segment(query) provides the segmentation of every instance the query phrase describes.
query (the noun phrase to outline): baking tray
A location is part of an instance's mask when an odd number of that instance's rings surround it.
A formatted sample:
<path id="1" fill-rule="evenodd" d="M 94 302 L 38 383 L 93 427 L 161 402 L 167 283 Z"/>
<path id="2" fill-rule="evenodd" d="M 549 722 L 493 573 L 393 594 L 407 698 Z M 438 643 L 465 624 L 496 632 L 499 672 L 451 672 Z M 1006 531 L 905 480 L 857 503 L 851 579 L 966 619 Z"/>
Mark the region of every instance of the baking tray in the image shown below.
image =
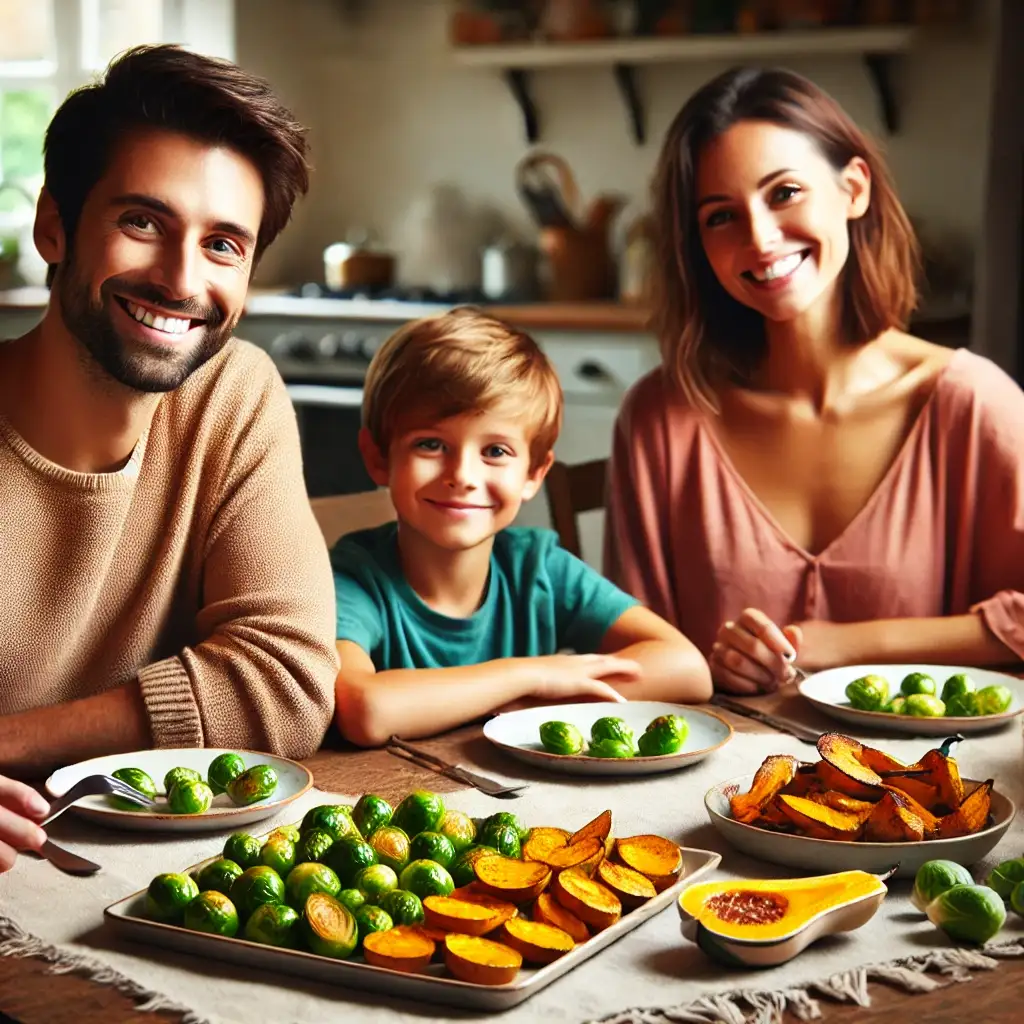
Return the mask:
<path id="1" fill-rule="evenodd" d="M 504 1010 L 514 1007 L 672 904 L 682 890 L 718 865 L 722 856 L 712 851 L 683 848 L 683 871 L 677 882 L 552 963 L 538 968 L 523 967 L 512 982 L 497 987 L 477 984 L 446 977 L 443 963 L 431 964 L 424 974 L 410 974 L 367 964 L 359 960 L 336 960 L 301 951 L 271 947 L 242 939 L 207 934 L 149 920 L 144 917 L 145 888 L 105 908 L 104 917 L 109 927 L 128 938 L 211 959 L 218 959 L 255 968 L 281 972 L 341 986 L 378 992 L 409 999 L 481 1010 Z M 216 858 L 210 858 L 185 869 L 186 873 Z"/>

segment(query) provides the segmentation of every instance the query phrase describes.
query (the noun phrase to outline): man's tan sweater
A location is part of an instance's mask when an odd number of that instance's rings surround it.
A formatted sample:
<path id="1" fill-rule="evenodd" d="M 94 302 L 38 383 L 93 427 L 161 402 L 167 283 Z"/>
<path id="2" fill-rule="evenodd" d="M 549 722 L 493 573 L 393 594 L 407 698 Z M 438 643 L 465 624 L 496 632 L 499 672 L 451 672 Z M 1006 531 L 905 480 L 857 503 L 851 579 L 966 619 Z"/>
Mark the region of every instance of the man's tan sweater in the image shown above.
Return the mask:
<path id="1" fill-rule="evenodd" d="M 304 487 L 296 419 L 285 388 L 268 355 L 248 343 L 234 340 L 175 391 L 165 395 L 125 472 L 88 475 L 67 470 L 40 456 L 0 417 L 0 715 L 87 697 L 138 678 L 156 746 L 222 746 L 305 756 L 317 748 L 332 718 L 336 664 L 333 582 L 326 549 Z"/>

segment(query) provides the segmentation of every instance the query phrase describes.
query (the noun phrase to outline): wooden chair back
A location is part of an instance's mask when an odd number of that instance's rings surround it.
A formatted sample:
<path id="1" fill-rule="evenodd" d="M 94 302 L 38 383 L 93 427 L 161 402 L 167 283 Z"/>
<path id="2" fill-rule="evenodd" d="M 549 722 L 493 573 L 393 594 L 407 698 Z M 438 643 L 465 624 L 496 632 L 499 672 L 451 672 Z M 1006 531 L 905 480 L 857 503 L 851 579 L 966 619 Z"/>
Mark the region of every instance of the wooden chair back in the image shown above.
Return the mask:
<path id="1" fill-rule="evenodd" d="M 395 511 L 386 487 L 370 491 L 351 494 L 324 496 L 310 499 L 310 503 L 327 546 L 331 548 L 339 538 L 348 533 L 381 525 L 395 518 Z"/>
<path id="2" fill-rule="evenodd" d="M 582 555 L 577 516 L 583 512 L 604 508 L 608 459 L 599 459 L 573 465 L 558 461 L 553 464 L 545 480 L 545 488 L 552 527 L 558 534 L 561 546 L 578 557 Z"/>

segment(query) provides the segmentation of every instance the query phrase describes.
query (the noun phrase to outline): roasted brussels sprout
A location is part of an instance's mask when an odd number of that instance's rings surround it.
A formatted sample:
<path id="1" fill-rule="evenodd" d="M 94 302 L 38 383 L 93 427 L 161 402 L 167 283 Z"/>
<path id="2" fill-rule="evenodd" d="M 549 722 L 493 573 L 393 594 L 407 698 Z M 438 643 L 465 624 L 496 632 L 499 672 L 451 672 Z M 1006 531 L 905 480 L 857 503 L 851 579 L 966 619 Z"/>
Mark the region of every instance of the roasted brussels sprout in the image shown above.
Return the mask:
<path id="1" fill-rule="evenodd" d="M 486 830 L 497 825 L 508 825 L 516 830 L 521 842 L 528 836 L 529 829 L 525 827 L 517 816 L 513 812 L 501 811 L 492 814 L 482 820 L 479 824 L 478 833 L 481 834 Z"/>
<path id="2" fill-rule="evenodd" d="M 391 916 L 378 905 L 367 904 L 355 910 L 355 918 L 357 926 L 357 948 L 361 948 L 366 935 L 372 932 L 388 931 L 395 926 Z"/>
<path id="3" fill-rule="evenodd" d="M 583 749 L 585 743 L 584 738 L 577 727 L 569 723 L 558 721 L 551 721 L 540 724 L 539 735 L 541 743 L 547 752 L 562 755 L 572 755 L 580 753 Z"/>
<path id="4" fill-rule="evenodd" d="M 901 682 L 900 691 L 905 697 L 917 694 L 936 695 L 937 688 L 935 680 L 927 674 L 922 672 L 911 672 L 905 676 Z"/>
<path id="5" fill-rule="evenodd" d="M 198 874 L 197 881 L 201 891 L 217 891 L 228 897 L 234 882 L 243 872 L 243 868 L 237 863 L 229 859 L 219 858 L 204 866 Z"/>
<path id="6" fill-rule="evenodd" d="M 879 710 L 887 713 L 896 714 L 905 714 L 906 697 L 902 695 L 896 695 L 884 704 Z"/>
<path id="7" fill-rule="evenodd" d="M 407 795 L 396 808 L 390 824 L 405 832 L 407 836 L 413 836 L 423 831 L 435 831 L 445 813 L 444 803 L 438 795 L 428 791 L 418 790 Z"/>
<path id="8" fill-rule="evenodd" d="M 275 836 L 268 839 L 261 848 L 260 855 L 260 863 L 273 869 L 284 879 L 297 863 L 297 852 L 295 844 L 282 836 Z"/>
<path id="9" fill-rule="evenodd" d="M 163 780 L 165 793 L 169 795 L 175 785 L 184 782 L 199 782 L 203 781 L 202 775 L 197 771 L 193 769 L 184 767 L 174 767 L 167 772 Z"/>
<path id="10" fill-rule="evenodd" d="M 338 901 L 326 893 L 314 893 L 307 900 L 302 917 L 304 935 L 309 949 L 317 955 L 339 959 L 350 956 L 356 948 L 358 937 L 358 928 L 353 913 Z"/>
<path id="11" fill-rule="evenodd" d="M 278 781 L 277 774 L 271 765 L 261 764 L 249 768 L 231 781 L 226 789 L 229 797 L 237 806 L 247 806 L 267 799 L 275 792 Z"/>
<path id="12" fill-rule="evenodd" d="M 513 825 L 494 822 L 490 824 L 484 824 L 479 833 L 479 837 L 481 845 L 492 847 L 504 856 L 517 859 L 521 856 L 521 843 L 518 830 Z"/>
<path id="13" fill-rule="evenodd" d="M 228 752 L 219 755 L 212 760 L 207 770 L 207 782 L 210 788 L 215 795 L 226 792 L 228 785 L 239 775 L 245 771 L 245 762 L 238 753 Z"/>
<path id="14" fill-rule="evenodd" d="M 499 852 L 492 847 L 484 845 L 476 845 L 468 848 L 458 855 L 450 867 L 450 872 L 456 885 L 465 886 L 475 881 L 474 862 L 481 856 L 495 855 Z"/>
<path id="15" fill-rule="evenodd" d="M 301 832 L 305 833 L 313 829 L 320 829 L 327 832 L 336 840 L 353 833 L 356 829 L 351 814 L 351 809 L 345 805 L 319 805 L 309 810 L 303 818 L 301 825 Z"/>
<path id="16" fill-rule="evenodd" d="M 321 828 L 313 828 L 303 834 L 297 846 L 297 862 L 323 861 L 326 854 L 335 841 L 331 833 Z"/>
<path id="17" fill-rule="evenodd" d="M 225 859 L 236 862 L 243 870 L 258 864 L 260 851 L 262 845 L 259 839 L 247 833 L 239 832 L 231 835 L 224 844 L 223 855 Z"/>
<path id="18" fill-rule="evenodd" d="M 903 714 L 918 717 L 941 717 L 945 715 L 945 706 L 940 699 L 931 694 L 916 693 L 908 696 L 904 707 Z"/>
<path id="19" fill-rule="evenodd" d="M 335 842 L 324 855 L 323 863 L 327 864 L 338 876 L 343 886 L 347 887 L 352 885 L 357 874 L 364 868 L 377 863 L 378 859 L 375 849 L 367 842 L 354 836 L 345 836 Z"/>
<path id="20" fill-rule="evenodd" d="M 336 897 L 339 902 L 354 914 L 357 909 L 366 904 L 366 897 L 359 889 L 353 888 L 347 888 L 341 890 Z"/>
<path id="21" fill-rule="evenodd" d="M 447 837 L 438 832 L 421 832 L 410 841 L 410 860 L 422 859 L 431 860 L 439 864 L 443 867 L 448 868 L 455 858 L 455 848 Z M 518 844 L 518 834 L 516 838 Z"/>
<path id="22" fill-rule="evenodd" d="M 285 899 L 285 885 L 280 875 L 272 867 L 260 864 L 245 870 L 232 886 L 230 897 L 241 917 L 245 918 L 252 914 L 258 906 L 265 904 L 283 903 Z"/>
<path id="23" fill-rule="evenodd" d="M 337 895 L 341 889 L 341 883 L 336 873 L 325 864 L 314 862 L 305 862 L 295 866 L 288 875 L 285 884 L 287 903 L 294 908 L 300 910 L 304 907 L 307 899 L 313 892 L 326 892 L 333 896 Z"/>
<path id="24" fill-rule="evenodd" d="M 173 785 L 168 794 L 168 809 L 174 814 L 200 814 L 208 810 L 212 803 L 213 797 L 212 791 L 206 783 L 200 780 L 180 780 Z"/>
<path id="25" fill-rule="evenodd" d="M 424 923 L 424 912 L 421 898 L 414 893 L 401 889 L 396 889 L 384 895 L 381 900 L 379 905 L 391 918 L 395 925 L 414 925 Z"/>
<path id="26" fill-rule="evenodd" d="M 603 740 L 596 743 L 591 743 L 588 749 L 588 755 L 592 757 L 609 758 L 630 758 L 634 756 L 634 751 L 631 745 L 616 740 Z"/>
<path id="27" fill-rule="evenodd" d="M 154 780 L 142 769 L 131 767 L 117 769 L 110 774 L 150 799 L 156 798 L 157 792 Z M 114 796 L 108 796 L 107 800 L 113 806 L 121 810 L 136 811 L 146 810 L 144 806 L 126 799 Z"/>
<path id="28" fill-rule="evenodd" d="M 986 880 L 986 884 L 997 892 L 1004 901 L 1009 901 L 1013 891 L 1024 879 L 1024 857 L 1003 861 L 993 869 Z"/>
<path id="29" fill-rule="evenodd" d="M 146 913 L 151 919 L 166 923 L 181 924 L 185 909 L 199 894 L 199 889 L 195 880 L 185 873 L 162 873 L 153 878 L 147 890 L 146 905 Z"/>
<path id="30" fill-rule="evenodd" d="M 290 905 L 280 904 L 262 904 L 256 908 L 246 922 L 243 935 L 247 940 L 267 945 L 283 948 L 294 948 L 297 944 L 297 929 L 300 919 L 299 915 Z"/>
<path id="31" fill-rule="evenodd" d="M 657 718 L 650 722 L 638 742 L 640 756 L 652 756 L 672 754 L 682 749 L 688 732 L 688 723 L 680 716 L 668 715 Z"/>
<path id="32" fill-rule="evenodd" d="M 976 694 L 979 715 L 987 715 L 1000 714 L 1008 710 L 1012 702 L 1012 693 L 1009 688 L 1003 685 L 991 685 L 978 690 Z"/>
<path id="33" fill-rule="evenodd" d="M 408 835 L 401 829 L 393 825 L 388 825 L 377 829 L 367 840 L 376 853 L 377 859 L 380 863 L 388 866 L 398 873 L 410 860 L 410 843 Z"/>
<path id="34" fill-rule="evenodd" d="M 473 845 L 477 836 L 477 829 L 472 819 L 464 812 L 448 809 L 438 827 L 438 831 L 450 840 L 457 854 Z"/>
<path id="35" fill-rule="evenodd" d="M 952 694 L 945 702 L 945 716 L 950 717 L 976 717 L 979 713 L 977 692 L 963 692 Z"/>
<path id="36" fill-rule="evenodd" d="M 399 888 L 414 894 L 422 900 L 431 895 L 444 896 L 450 895 L 454 888 L 454 882 L 449 872 L 439 864 L 431 860 L 414 860 L 402 871 L 399 882 Z"/>
<path id="37" fill-rule="evenodd" d="M 632 730 L 622 718 L 611 716 L 607 716 L 598 719 L 592 724 L 590 738 L 591 744 L 606 741 L 620 742 L 632 748 L 634 744 L 634 735 Z"/>
<path id="38" fill-rule="evenodd" d="M 967 673 L 955 673 L 947 678 L 943 685 L 940 698 L 947 705 L 951 696 L 972 693 L 976 690 L 976 686 L 972 678 Z"/>
<path id="39" fill-rule="evenodd" d="M 399 887 L 397 873 L 387 865 L 380 863 L 362 869 L 356 876 L 354 886 L 364 894 L 367 903 L 376 904 L 387 893 Z"/>
<path id="40" fill-rule="evenodd" d="M 266 838 L 268 840 L 274 837 L 280 837 L 286 839 L 294 844 L 298 845 L 302 837 L 300 829 L 295 825 L 283 825 L 273 830 Z"/>
<path id="41" fill-rule="evenodd" d="M 352 820 L 358 830 L 363 837 L 367 837 L 380 827 L 389 824 L 394 813 L 390 804 L 381 797 L 374 794 L 363 794 L 352 810 Z"/>
<path id="42" fill-rule="evenodd" d="M 853 681 L 845 688 L 845 694 L 851 705 L 858 710 L 877 711 L 889 700 L 889 682 L 883 677 L 876 674 L 868 674 Z"/>
<path id="43" fill-rule="evenodd" d="M 191 930 L 230 937 L 234 937 L 239 929 L 239 918 L 236 908 L 229 898 L 220 890 L 208 890 L 202 892 L 187 905 L 183 917 L 183 926 Z"/>

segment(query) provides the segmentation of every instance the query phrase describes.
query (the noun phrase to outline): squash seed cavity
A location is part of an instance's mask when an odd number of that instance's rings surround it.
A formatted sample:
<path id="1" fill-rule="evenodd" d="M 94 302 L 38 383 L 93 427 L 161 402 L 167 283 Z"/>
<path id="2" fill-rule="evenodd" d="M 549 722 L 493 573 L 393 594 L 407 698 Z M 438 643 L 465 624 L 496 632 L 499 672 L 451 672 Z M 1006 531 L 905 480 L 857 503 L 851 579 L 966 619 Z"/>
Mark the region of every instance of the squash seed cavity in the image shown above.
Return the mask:
<path id="1" fill-rule="evenodd" d="M 773 923 L 782 919 L 788 908 L 788 900 L 780 894 L 755 892 L 747 890 L 736 890 L 717 894 L 706 902 L 705 908 L 713 913 L 719 919 L 726 922 L 753 925 Z"/>

